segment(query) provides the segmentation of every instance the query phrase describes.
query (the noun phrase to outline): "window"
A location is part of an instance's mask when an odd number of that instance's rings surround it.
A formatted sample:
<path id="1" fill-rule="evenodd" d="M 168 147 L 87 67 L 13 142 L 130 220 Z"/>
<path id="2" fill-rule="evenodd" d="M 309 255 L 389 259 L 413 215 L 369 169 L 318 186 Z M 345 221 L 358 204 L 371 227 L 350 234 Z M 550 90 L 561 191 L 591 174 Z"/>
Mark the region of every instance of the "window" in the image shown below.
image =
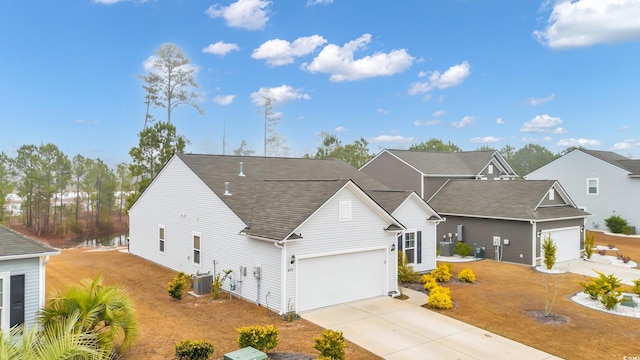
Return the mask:
<path id="1" fill-rule="evenodd" d="M 159 225 L 158 234 L 158 238 L 159 242 L 158 244 L 159 248 L 158 249 L 160 253 L 164 253 L 165 251 L 165 229 L 164 225 Z"/>
<path id="2" fill-rule="evenodd" d="M 193 237 L 193 263 L 197 265 L 200 265 L 201 259 L 201 238 L 200 234 L 195 234 L 194 232 Z"/>
<path id="3" fill-rule="evenodd" d="M 404 235 L 404 242 L 403 246 L 405 254 L 406 254 L 408 263 L 415 263 L 415 247 L 416 233 L 414 232 L 406 232 Z"/>
<path id="4" fill-rule="evenodd" d="M 350 221 L 352 218 L 352 205 L 351 201 L 340 201 L 339 204 L 339 221 Z"/>
<path id="5" fill-rule="evenodd" d="M 8 271 L 0 274 L 0 330 L 9 330 L 9 290 L 10 280 Z"/>
<path id="6" fill-rule="evenodd" d="M 598 195 L 599 193 L 599 180 L 596 178 L 589 178 L 591 179 L 587 179 L 587 194 L 590 195 Z"/>
<path id="7" fill-rule="evenodd" d="M 555 191 L 552 187 L 549 191 L 548 196 L 550 201 L 556 200 L 555 199 Z"/>

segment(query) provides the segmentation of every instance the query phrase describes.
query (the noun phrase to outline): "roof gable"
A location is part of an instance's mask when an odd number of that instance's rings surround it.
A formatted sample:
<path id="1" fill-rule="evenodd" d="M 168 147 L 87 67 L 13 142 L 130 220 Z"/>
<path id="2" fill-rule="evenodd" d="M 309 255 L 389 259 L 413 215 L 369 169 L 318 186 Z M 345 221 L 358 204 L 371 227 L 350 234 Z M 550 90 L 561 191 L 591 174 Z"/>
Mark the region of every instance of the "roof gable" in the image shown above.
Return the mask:
<path id="1" fill-rule="evenodd" d="M 606 151 L 602 151 L 581 149 L 577 149 L 573 151 L 581 151 L 598 159 L 620 168 L 629 172 L 629 175 L 640 175 L 640 160 L 630 159 L 624 156 L 618 154 L 614 152 Z"/>
<path id="2" fill-rule="evenodd" d="M 38 257 L 48 255 L 60 254 L 59 251 L 15 231 L 4 226 L 0 225 L 0 261 L 4 258 L 23 258 Z"/>

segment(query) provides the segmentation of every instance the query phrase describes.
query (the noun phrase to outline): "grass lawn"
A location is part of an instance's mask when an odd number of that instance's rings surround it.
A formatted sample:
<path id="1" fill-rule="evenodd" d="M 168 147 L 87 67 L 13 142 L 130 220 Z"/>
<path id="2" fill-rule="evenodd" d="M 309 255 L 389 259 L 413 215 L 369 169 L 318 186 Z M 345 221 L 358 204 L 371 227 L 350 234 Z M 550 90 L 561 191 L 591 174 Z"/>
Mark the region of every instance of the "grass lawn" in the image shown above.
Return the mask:
<path id="1" fill-rule="evenodd" d="M 478 262 L 454 264 L 454 274 L 468 266 L 474 271 L 478 280 L 477 284 L 451 283 L 443 286 L 450 286 L 455 308 L 441 313 L 563 358 L 570 359 L 618 359 L 640 357 L 640 319 L 619 316 L 593 310 L 576 304 L 569 300 L 569 296 L 582 291 L 579 281 L 585 281 L 588 277 L 569 273 L 560 275 L 551 275 L 537 272 L 526 266 L 504 263 L 498 263 L 492 260 L 483 260 Z M 544 310 L 545 302 L 545 294 L 543 285 L 544 280 L 560 281 L 559 291 L 552 313 L 568 317 L 569 322 L 561 325 L 543 324 L 529 315 L 528 310 Z M 603 245 L 614 244 L 623 253 L 631 257 L 634 261 L 640 260 L 640 239 L 624 238 L 611 238 L 595 232 L 595 243 Z M 615 251 L 611 251 L 611 255 L 615 255 Z"/>

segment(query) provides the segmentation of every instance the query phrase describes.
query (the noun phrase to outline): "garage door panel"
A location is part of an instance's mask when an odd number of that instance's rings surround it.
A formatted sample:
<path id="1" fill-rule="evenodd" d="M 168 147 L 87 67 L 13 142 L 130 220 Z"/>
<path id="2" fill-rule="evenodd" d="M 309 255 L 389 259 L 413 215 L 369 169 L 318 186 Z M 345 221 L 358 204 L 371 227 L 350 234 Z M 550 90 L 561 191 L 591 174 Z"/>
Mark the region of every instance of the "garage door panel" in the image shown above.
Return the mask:
<path id="1" fill-rule="evenodd" d="M 300 259 L 298 263 L 297 289 L 297 311 L 303 311 L 376 296 L 384 295 L 385 271 L 385 250 L 374 250 L 344 254 Z"/>
<path id="2" fill-rule="evenodd" d="M 541 241 L 541 254 L 544 258 L 544 251 L 542 247 L 545 238 L 550 234 L 553 241 L 557 248 L 556 253 L 556 262 L 560 262 L 578 259 L 580 255 L 580 228 L 565 228 L 563 229 L 554 229 L 542 231 Z"/>

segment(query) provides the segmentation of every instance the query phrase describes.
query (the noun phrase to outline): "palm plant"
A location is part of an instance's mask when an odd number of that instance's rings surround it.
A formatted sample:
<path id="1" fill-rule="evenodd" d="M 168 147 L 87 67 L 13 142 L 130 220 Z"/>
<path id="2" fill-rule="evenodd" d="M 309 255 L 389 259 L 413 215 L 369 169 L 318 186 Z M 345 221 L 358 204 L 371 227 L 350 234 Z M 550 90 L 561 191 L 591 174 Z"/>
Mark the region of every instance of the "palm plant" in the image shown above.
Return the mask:
<path id="1" fill-rule="evenodd" d="M 123 337 L 120 349 L 124 350 L 134 343 L 137 336 L 137 325 L 135 319 L 135 311 L 133 303 L 121 287 L 109 285 L 103 285 L 102 275 L 92 279 L 85 279 L 80 287 L 71 286 L 64 292 L 54 295 L 46 304 L 40 315 L 40 320 L 45 328 L 52 326 L 78 312 L 79 320 L 76 324 L 76 329 L 82 332 L 95 334 L 100 345 L 111 349 L 115 347 L 118 336 L 122 333 Z"/>
<path id="2" fill-rule="evenodd" d="M 77 329 L 80 316 L 79 312 L 75 312 L 61 321 L 41 330 L 37 327 L 25 332 L 22 326 L 17 326 L 8 331 L 0 332 L 0 359 L 13 360 L 54 360 L 71 359 L 104 360 L 110 359 L 110 351 L 98 345 L 98 340 L 96 334 L 79 332 Z"/>

